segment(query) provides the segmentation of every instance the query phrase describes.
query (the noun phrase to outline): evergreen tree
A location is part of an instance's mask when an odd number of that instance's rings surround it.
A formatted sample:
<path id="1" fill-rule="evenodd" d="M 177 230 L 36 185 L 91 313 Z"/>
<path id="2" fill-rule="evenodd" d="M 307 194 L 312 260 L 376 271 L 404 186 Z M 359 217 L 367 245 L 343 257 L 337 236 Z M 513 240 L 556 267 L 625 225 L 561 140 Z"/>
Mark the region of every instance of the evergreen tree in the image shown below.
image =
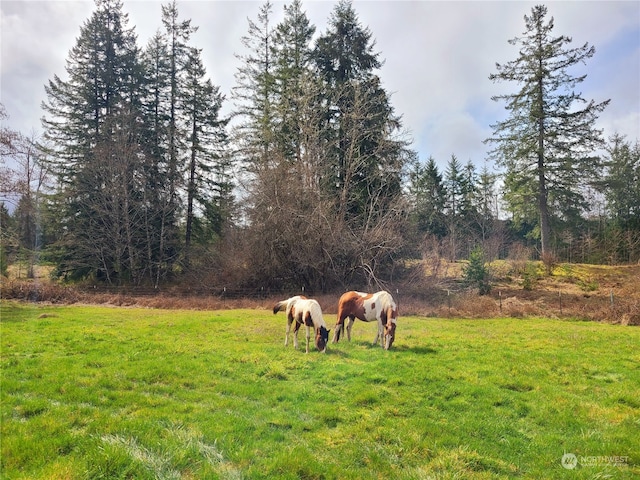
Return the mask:
<path id="1" fill-rule="evenodd" d="M 483 244 L 487 240 L 490 234 L 493 233 L 493 228 L 498 219 L 497 194 L 495 190 L 496 178 L 497 176 L 489 171 L 487 165 L 484 165 L 478 178 L 477 187 L 477 202 L 475 207 L 476 215 L 476 225 L 479 230 Z"/>
<path id="2" fill-rule="evenodd" d="M 477 209 L 478 211 L 484 219 L 494 219 L 498 218 L 498 207 L 497 203 L 498 195 L 496 191 L 496 185 L 497 175 L 490 172 L 486 164 L 485 164 L 482 169 L 478 178 L 477 188 L 478 190 L 478 198 Z"/>
<path id="3" fill-rule="evenodd" d="M 445 179 L 444 183 L 446 194 L 446 209 L 447 215 L 451 220 L 456 221 L 461 217 L 465 192 L 465 179 L 462 165 L 453 153 L 445 171 Z"/>
<path id="4" fill-rule="evenodd" d="M 364 169 L 367 159 L 360 154 L 358 141 L 366 134 L 360 126 L 360 122 L 369 112 L 366 83 L 372 81 L 374 71 L 382 66 L 378 53 L 373 52 L 375 43 L 369 29 L 362 26 L 350 1 L 341 0 L 335 7 L 330 16 L 328 31 L 317 40 L 314 55 L 318 71 L 325 83 L 325 96 L 326 121 L 329 128 L 325 129 L 329 148 L 326 152 L 327 173 L 324 186 L 338 199 L 336 208 L 339 218 L 352 221 L 363 213 L 364 206 L 360 204 L 364 183 L 360 183 L 360 189 L 355 185 L 358 179 L 366 176 Z"/>
<path id="5" fill-rule="evenodd" d="M 213 188 L 217 186 L 217 199 L 220 204 L 228 199 L 230 186 L 223 184 L 229 180 L 223 177 L 227 170 L 221 164 L 225 158 L 224 153 L 224 144 L 226 140 L 225 126 L 227 122 L 219 119 L 219 113 L 223 99 L 218 88 L 213 86 L 210 80 L 206 78 L 206 72 L 202 63 L 200 51 L 194 48 L 190 52 L 184 86 L 184 103 L 182 109 L 188 122 L 189 137 L 187 141 L 189 154 L 187 182 L 187 212 L 185 237 L 186 261 L 189 264 L 189 249 L 193 232 L 194 220 L 197 206 L 203 211 L 214 208 L 210 203 L 213 197 Z M 222 215 L 212 227 L 214 231 L 221 231 Z M 212 178 L 215 168 L 217 179 Z"/>
<path id="6" fill-rule="evenodd" d="M 145 124 L 148 134 L 147 142 L 149 146 L 150 154 L 154 160 L 153 167 L 162 178 L 162 184 L 168 184 L 164 180 L 168 177 L 169 169 L 169 137 L 171 113 L 171 62 L 166 38 L 159 30 L 149 41 L 147 46 L 142 54 L 142 64 L 145 74 L 145 78 L 143 98 L 143 105 L 145 116 Z"/>
<path id="7" fill-rule="evenodd" d="M 236 125 L 235 142 L 248 170 L 256 173 L 268 167 L 272 158 L 275 142 L 274 132 L 276 131 L 275 118 L 275 99 L 276 93 L 274 73 L 273 42 L 274 33 L 271 26 L 272 4 L 267 0 L 261 8 L 256 22 L 250 19 L 248 34 L 242 37 L 242 42 L 248 52 L 244 55 L 236 55 L 243 64 L 236 73 L 236 86 L 232 89 L 235 102 L 235 115 L 241 122 Z"/>
<path id="8" fill-rule="evenodd" d="M 463 223 L 463 205 L 465 190 L 465 179 L 462 165 L 453 153 L 446 167 L 444 183 L 446 196 L 445 206 L 447 235 L 448 255 L 450 260 L 454 261 L 458 258 L 460 246 L 468 232 Z"/>
<path id="9" fill-rule="evenodd" d="M 302 10 L 302 4 L 300 0 L 294 0 L 291 5 L 284 5 L 285 18 L 276 28 L 273 41 L 274 49 L 274 78 L 277 95 L 276 103 L 275 122 L 277 126 L 276 141 L 283 157 L 300 162 L 303 154 L 303 117 L 305 108 L 308 76 L 312 57 L 311 43 L 315 28 Z"/>
<path id="10" fill-rule="evenodd" d="M 405 246 L 406 212 L 401 186 L 405 166 L 414 155 L 403 136 L 401 120 L 395 114 L 388 95 L 374 71 L 382 65 L 378 53 L 374 52 L 375 42 L 369 29 L 362 26 L 350 1 L 341 0 L 332 11 L 327 31 L 317 39 L 314 53 L 316 70 L 325 85 L 320 106 L 324 116 L 323 126 L 320 130 L 324 136 L 322 186 L 325 196 L 332 201 L 332 228 L 336 237 L 342 239 L 340 262 L 332 261 L 332 265 L 340 264 L 340 277 L 347 280 L 362 275 L 359 280 L 380 286 L 381 276 L 391 273 L 395 255 Z M 346 243 L 344 237 L 355 240 Z"/>
<path id="11" fill-rule="evenodd" d="M 489 293 L 491 289 L 490 276 L 490 272 L 486 264 L 484 252 L 480 247 L 476 247 L 470 252 L 468 264 L 463 267 L 463 275 L 466 285 L 472 287 L 477 287 L 479 295 L 485 295 Z"/>
<path id="12" fill-rule="evenodd" d="M 143 96 L 145 142 L 150 152 L 146 158 L 145 171 L 146 186 L 144 202 L 149 206 L 144 221 L 148 245 L 147 252 L 147 261 L 154 284 L 158 285 L 160 279 L 169 274 L 179 248 L 177 226 L 178 220 L 175 193 L 175 182 L 169 182 L 171 162 L 170 158 L 171 106 L 171 62 L 168 43 L 165 35 L 158 31 L 149 41 L 142 55 L 142 61 L 145 77 Z"/>
<path id="13" fill-rule="evenodd" d="M 416 161 L 409 175 L 410 183 L 409 191 L 413 198 L 414 205 L 413 218 L 419 232 L 432 234 L 442 239 L 446 234 L 446 227 L 444 213 L 446 199 L 445 194 L 445 188 L 442 175 L 439 171 L 434 158 L 430 156 L 425 166 Z"/>
<path id="14" fill-rule="evenodd" d="M 247 229 L 245 237 L 248 245 L 245 252 L 254 272 L 254 277 L 250 281 L 269 287 L 276 279 L 289 278 L 300 281 L 287 257 L 291 255 L 294 238 L 289 233 L 294 227 L 291 222 L 299 217 L 290 215 L 295 206 L 299 206 L 298 183 L 291 180 L 292 174 L 289 168 L 295 158 L 286 158 L 284 151 L 290 151 L 293 146 L 286 130 L 289 126 L 278 106 L 290 101 L 285 88 L 284 66 L 276 60 L 278 53 L 290 48 L 281 34 L 277 49 L 275 43 L 276 31 L 271 25 L 272 4 L 267 0 L 261 7 L 256 20 L 249 20 L 248 31 L 242 40 L 246 53 L 236 56 L 242 63 L 236 74 L 236 84 L 232 92 L 236 122 L 233 134 L 234 145 L 243 163 L 245 177 L 243 181 L 246 191 L 245 210 Z M 287 218 L 289 223 L 282 222 L 281 218 Z M 280 69 L 276 76 L 276 68 Z"/>
<path id="15" fill-rule="evenodd" d="M 63 226 L 65 249 L 60 268 L 73 275 L 93 274 L 110 280 L 138 279 L 137 248 L 137 235 L 132 231 L 138 223 L 129 215 L 141 205 L 134 206 L 141 186 L 137 180 L 142 176 L 144 153 L 139 140 L 139 126 L 142 120 L 141 98 L 142 82 L 135 33 L 127 27 L 127 15 L 122 12 L 122 3 L 118 0 L 96 0 L 96 10 L 82 28 L 76 44 L 69 54 L 67 69 L 69 80 L 63 81 L 57 75 L 45 88 L 48 98 L 43 107 L 48 116 L 43 119 L 45 137 L 52 146 L 50 151 L 61 189 L 58 199 L 58 219 Z M 126 142 L 116 147 L 113 141 L 116 137 Z M 115 199 L 121 199 L 125 204 L 115 204 Z M 127 149 L 125 154 L 117 149 Z"/>
<path id="16" fill-rule="evenodd" d="M 340 0 L 330 15 L 328 31 L 317 40 L 315 56 L 319 70 L 334 89 L 345 85 L 351 81 L 361 81 L 369 79 L 374 71 L 382 66 L 378 53 L 373 52 L 374 43 L 371 31 L 360 24 L 357 14 L 349 0 Z"/>
<path id="17" fill-rule="evenodd" d="M 122 2 L 118 0 L 96 0 L 97 9 L 83 27 L 76 44 L 70 52 L 66 68 L 69 80 L 64 81 L 56 75 L 45 87 L 48 99 L 43 104 L 43 109 L 49 115 L 43 118 L 46 139 L 52 143 L 60 172 L 66 172 L 65 178 L 72 180 L 82 168 L 82 164 L 90 160 L 92 150 L 103 137 L 108 136 L 113 125 L 105 126 L 109 119 L 125 102 L 130 102 L 135 97 L 140 78 L 138 74 L 136 38 L 133 30 L 127 29 L 128 16 L 122 12 Z"/>
<path id="18" fill-rule="evenodd" d="M 605 162 L 606 172 L 602 182 L 600 182 L 600 188 L 604 192 L 611 219 L 620 226 L 627 229 L 640 230 L 640 143 L 632 144 L 619 134 L 615 134 L 609 141 L 607 148 L 608 157 Z"/>
<path id="19" fill-rule="evenodd" d="M 478 198 L 478 177 L 475 165 L 469 160 L 463 169 L 462 176 L 461 194 L 460 213 L 463 218 L 468 222 L 470 222 L 477 212 Z"/>
<path id="20" fill-rule="evenodd" d="M 317 40 L 315 52 L 316 66 L 326 85 L 325 106 L 329 148 L 326 152 L 327 173 L 325 186 L 337 200 L 337 217 L 362 226 L 387 208 L 399 194 L 402 170 L 410 155 L 407 149 L 407 143 L 402 139 L 400 119 L 395 116 L 388 96 L 374 72 L 382 63 L 373 49 L 375 45 L 370 30 L 361 25 L 350 1 L 341 0 L 336 6 L 330 17 L 328 31 Z"/>
<path id="21" fill-rule="evenodd" d="M 180 103 L 183 99 L 183 84 L 184 72 L 189 60 L 189 48 L 188 44 L 191 34 L 197 31 L 197 27 L 191 27 L 191 20 L 179 20 L 179 14 L 175 0 L 168 4 L 162 6 L 162 22 L 164 26 L 167 41 L 169 93 L 168 148 L 168 158 L 169 162 L 167 176 L 173 208 L 179 209 L 178 191 L 182 184 L 183 167 L 186 161 L 186 157 L 182 140 L 188 136 L 189 132 L 185 130 L 183 120 L 180 116 Z"/>
<path id="22" fill-rule="evenodd" d="M 508 118 L 493 125 L 494 137 L 487 140 L 497 145 L 493 153 L 499 164 L 506 168 L 505 187 L 508 193 L 505 198 L 514 214 L 531 223 L 529 205 L 535 205 L 542 255 L 551 254 L 552 218 L 561 214 L 568 216 L 585 206 L 578 187 L 587 180 L 598 176 L 599 161 L 592 153 L 602 143 L 601 132 L 594 127 L 597 116 L 609 104 L 608 100 L 601 103 L 588 102 L 572 89 L 587 76 L 574 76 L 568 71 L 572 66 L 582 63 L 593 56 L 595 49 L 586 43 L 581 47 L 569 48 L 570 38 L 565 36 L 552 37 L 553 19 L 546 21 L 547 7 L 540 5 L 533 8 L 530 16 L 525 16 L 526 30 L 522 37 L 513 38 L 509 43 L 520 47 L 518 58 L 505 64 L 496 64 L 497 73 L 489 75 L 491 80 L 517 82 L 521 89 L 515 93 L 496 96 L 492 99 L 505 101 L 510 114 Z M 562 213 L 561 207 L 567 207 Z"/>

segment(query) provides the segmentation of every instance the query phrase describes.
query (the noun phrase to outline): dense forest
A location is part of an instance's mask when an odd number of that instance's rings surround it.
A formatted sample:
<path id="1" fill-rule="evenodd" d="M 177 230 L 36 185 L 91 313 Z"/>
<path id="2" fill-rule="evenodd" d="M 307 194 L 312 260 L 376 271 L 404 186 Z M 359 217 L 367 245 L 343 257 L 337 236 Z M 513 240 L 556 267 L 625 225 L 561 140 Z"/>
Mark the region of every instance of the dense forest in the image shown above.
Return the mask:
<path id="1" fill-rule="evenodd" d="M 491 154 L 481 169 L 452 155 L 441 172 L 434 158 L 419 158 L 378 74 L 384 60 L 375 49 L 374 33 L 362 24 L 349 0 L 337 1 L 324 32 L 316 32 L 299 0 L 284 6 L 284 20 L 272 26 L 273 6 L 268 0 L 248 25 L 234 89 L 224 95 L 208 76 L 199 51 L 189 40 L 198 27 L 191 20 L 181 18 L 175 1 L 163 5 L 157 34 L 141 47 L 120 0 L 96 0 L 96 9 L 83 25 L 67 59 L 66 74 L 49 79 L 43 104 L 43 134 L 30 136 L 2 127 L 2 196 L 13 199 L 16 206 L 0 205 L 2 245 L 0 263 L 3 275 L 11 262 L 54 264 L 54 276 L 66 281 L 89 281 L 115 285 L 159 285 L 184 283 L 249 289 L 305 288 L 316 293 L 349 288 L 376 288 L 413 280 L 428 259 L 461 260 L 481 254 L 482 262 L 511 257 L 587 263 L 634 263 L 640 261 L 640 145 L 618 134 L 606 139 L 595 123 L 609 102 L 584 99 L 572 89 L 587 76 L 572 77 L 570 67 L 577 64 L 586 71 L 593 46 L 570 47 L 570 38 L 553 36 L 553 22 L 544 6 L 536 6 L 525 18 L 525 34 L 508 42 L 519 46 L 519 57 L 487 73 L 488 81 L 516 83 L 514 94 L 499 96 L 510 116 L 492 126 Z M 220 114 L 226 101 L 234 106 L 229 117 Z"/>

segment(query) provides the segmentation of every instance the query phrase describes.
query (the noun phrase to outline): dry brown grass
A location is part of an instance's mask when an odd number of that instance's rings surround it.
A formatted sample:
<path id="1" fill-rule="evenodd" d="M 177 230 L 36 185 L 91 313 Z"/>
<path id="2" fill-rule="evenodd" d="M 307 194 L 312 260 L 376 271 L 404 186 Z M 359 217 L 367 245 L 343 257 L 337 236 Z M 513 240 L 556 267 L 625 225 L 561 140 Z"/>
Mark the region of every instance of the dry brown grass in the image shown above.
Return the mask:
<path id="1" fill-rule="evenodd" d="M 610 266 L 563 264 L 555 266 L 551 276 L 544 276 L 544 267 L 541 263 L 527 262 L 517 261 L 496 262 L 490 266 L 494 277 L 491 294 L 479 297 L 475 292 L 465 289 L 461 281 L 461 263 L 439 262 L 437 273 L 428 265 L 419 266 L 407 282 L 398 286 L 394 294 L 398 301 L 401 315 L 413 315 L 456 318 L 529 317 L 573 318 L 627 325 L 640 325 L 640 265 L 626 266 Z M 79 303 L 150 308 L 208 310 L 243 308 L 248 309 L 271 309 L 276 301 L 298 293 L 260 295 L 255 293 L 208 291 L 177 287 L 161 289 L 97 289 L 65 286 L 52 282 L 44 276 L 33 279 L 1 279 L 0 284 L 0 298 L 34 302 L 45 302 L 59 304 Z M 313 296 L 318 300 L 327 316 L 326 320 L 330 325 L 337 310 L 337 300 L 341 292 Z M 524 275 L 536 271 L 529 290 L 524 288 Z M 423 267 L 426 274 L 416 272 Z"/>

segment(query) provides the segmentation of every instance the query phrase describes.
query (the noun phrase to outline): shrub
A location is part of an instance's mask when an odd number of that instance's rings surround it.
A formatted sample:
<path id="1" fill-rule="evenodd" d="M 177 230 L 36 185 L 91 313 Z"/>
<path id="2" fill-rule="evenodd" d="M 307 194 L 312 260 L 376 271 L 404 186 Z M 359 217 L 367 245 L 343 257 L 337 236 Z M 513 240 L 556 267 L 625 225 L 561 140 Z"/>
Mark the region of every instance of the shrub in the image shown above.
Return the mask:
<path id="1" fill-rule="evenodd" d="M 535 284 L 539 278 L 538 271 L 536 264 L 531 262 L 527 262 L 524 271 L 522 275 L 522 283 L 523 289 L 529 291 L 533 290 Z"/>
<path id="2" fill-rule="evenodd" d="M 484 295 L 489 293 L 491 289 L 490 278 L 490 272 L 485 262 L 483 250 L 480 247 L 476 247 L 471 253 L 469 257 L 469 263 L 463 269 L 463 275 L 466 285 L 477 287 L 479 295 Z"/>

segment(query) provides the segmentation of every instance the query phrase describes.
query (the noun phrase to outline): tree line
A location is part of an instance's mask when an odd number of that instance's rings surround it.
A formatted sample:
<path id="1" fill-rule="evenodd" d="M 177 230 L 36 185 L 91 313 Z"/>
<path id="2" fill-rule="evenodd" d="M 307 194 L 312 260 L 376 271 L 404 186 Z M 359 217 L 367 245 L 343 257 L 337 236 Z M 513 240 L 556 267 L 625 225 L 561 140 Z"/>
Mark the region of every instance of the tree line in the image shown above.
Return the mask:
<path id="1" fill-rule="evenodd" d="M 208 76 L 199 50 L 189 42 L 197 27 L 180 17 L 175 0 L 162 6 L 160 30 L 141 48 L 120 0 L 96 0 L 95 12 L 82 24 L 77 42 L 68 55 L 65 79 L 56 75 L 45 85 L 43 135 L 28 137 L 2 127 L 2 192 L 17 204 L 12 212 L 2 203 L 2 266 L 20 257 L 31 266 L 43 259 L 54 264 L 56 276 L 69 280 L 89 279 L 110 284 L 155 285 L 184 282 L 242 287 L 297 288 L 325 291 L 348 286 L 377 287 L 409 279 L 414 260 L 433 258 L 462 259 L 480 248 L 487 260 L 512 255 L 544 256 L 571 261 L 606 263 L 637 262 L 640 258 L 640 147 L 617 134 L 606 142 L 594 122 L 609 102 L 589 102 L 570 90 L 585 78 L 570 76 L 567 68 L 593 56 L 592 46 L 569 48 L 570 38 L 552 36 L 553 19 L 546 21 L 546 7 L 537 5 L 525 19 L 526 34 L 509 42 L 522 47 L 517 60 L 497 67 L 490 80 L 515 82 L 521 90 L 494 100 L 505 101 L 510 117 L 493 125 L 491 160 L 503 170 L 499 175 L 486 163 L 480 172 L 472 162 L 462 163 L 453 153 L 444 171 L 439 171 L 435 158 L 419 159 L 378 73 L 383 62 L 370 29 L 362 25 L 350 0 L 340 0 L 331 12 L 326 31 L 317 35 L 299 0 L 284 6 L 284 20 L 273 26 L 273 4 L 265 2 L 242 39 L 244 46 L 229 101 Z M 220 115 L 224 101 L 234 104 L 230 117 Z"/>

